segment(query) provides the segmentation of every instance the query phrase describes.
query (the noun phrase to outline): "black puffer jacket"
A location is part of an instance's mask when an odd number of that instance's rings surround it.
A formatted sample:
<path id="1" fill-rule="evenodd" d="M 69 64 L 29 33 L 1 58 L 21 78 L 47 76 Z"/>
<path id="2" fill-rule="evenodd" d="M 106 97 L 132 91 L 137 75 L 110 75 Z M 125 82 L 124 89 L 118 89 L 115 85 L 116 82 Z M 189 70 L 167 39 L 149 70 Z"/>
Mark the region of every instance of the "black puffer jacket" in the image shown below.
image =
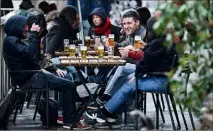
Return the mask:
<path id="1" fill-rule="evenodd" d="M 63 51 L 64 49 L 64 45 L 63 40 L 68 38 L 71 44 L 73 40 L 77 40 L 77 36 L 76 34 L 80 31 L 78 30 L 74 30 L 72 29 L 72 25 L 74 21 L 76 18 L 77 11 L 74 7 L 70 6 L 67 6 L 60 12 L 59 17 L 55 18 L 53 25 L 49 30 L 49 31 L 46 38 L 46 52 L 54 57 L 55 55 L 55 51 Z"/>
<path id="2" fill-rule="evenodd" d="M 5 62 L 7 66 L 10 71 L 30 70 L 39 70 L 40 68 L 33 58 L 35 57 L 37 50 L 39 47 L 40 41 L 37 32 L 32 31 L 29 38 L 29 42 L 30 43 L 26 44 L 21 40 L 24 38 L 22 34 L 24 30 L 24 27 L 27 23 L 27 17 L 22 16 L 18 15 L 15 15 L 8 20 L 5 25 L 4 30 L 7 35 L 4 40 L 3 49 L 3 54 Z M 21 86 L 22 85 L 28 80 L 29 80 L 34 73 L 15 73 L 10 74 L 10 75 L 17 84 Z"/>

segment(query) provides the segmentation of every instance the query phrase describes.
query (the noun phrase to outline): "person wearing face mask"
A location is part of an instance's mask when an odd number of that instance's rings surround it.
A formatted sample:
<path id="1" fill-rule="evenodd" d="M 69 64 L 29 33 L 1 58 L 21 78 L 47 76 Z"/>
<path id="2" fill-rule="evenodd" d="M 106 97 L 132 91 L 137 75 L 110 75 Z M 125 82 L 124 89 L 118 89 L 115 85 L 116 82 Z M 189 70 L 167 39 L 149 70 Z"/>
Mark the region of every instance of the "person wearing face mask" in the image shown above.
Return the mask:
<path id="1" fill-rule="evenodd" d="M 103 8 L 99 7 L 100 8 L 95 8 L 90 14 L 88 18 L 88 20 L 91 26 L 89 30 L 89 31 L 88 35 L 92 38 L 94 36 L 107 36 L 107 38 L 109 34 L 114 34 L 116 43 L 119 39 L 120 34 L 121 36 L 120 32 L 121 28 L 111 24 L 111 22 L 109 18 L 110 17 L 107 17 L 105 10 Z"/>

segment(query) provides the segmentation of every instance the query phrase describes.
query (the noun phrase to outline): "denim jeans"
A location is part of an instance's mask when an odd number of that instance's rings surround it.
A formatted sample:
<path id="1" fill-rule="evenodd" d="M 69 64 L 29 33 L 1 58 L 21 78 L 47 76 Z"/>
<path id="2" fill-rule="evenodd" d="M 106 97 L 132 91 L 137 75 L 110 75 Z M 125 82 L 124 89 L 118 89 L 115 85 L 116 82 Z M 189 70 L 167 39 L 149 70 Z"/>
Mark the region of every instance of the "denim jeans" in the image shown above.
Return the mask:
<path id="1" fill-rule="evenodd" d="M 38 72 L 33 75 L 30 81 L 31 87 L 34 88 L 38 88 L 40 87 L 45 88 L 46 86 L 46 81 L 48 84 L 48 88 L 50 88 L 52 90 L 56 90 L 60 92 L 63 92 L 63 109 L 64 123 L 75 124 L 76 122 L 76 114 L 77 116 L 76 109 L 76 97 L 77 93 L 76 91 L 76 87 L 74 83 L 68 79 L 61 77 L 55 75 L 51 73 L 44 73 Z"/>
<path id="2" fill-rule="evenodd" d="M 128 76 L 133 73 L 134 73 L 136 69 L 136 66 L 137 65 L 128 63 L 124 66 L 119 66 L 113 76 L 110 80 L 109 83 L 108 83 L 106 88 L 104 94 L 107 94 L 112 96 L 116 91 L 117 93 L 117 90 L 119 90 L 121 86 L 125 83 L 126 79 L 130 79 L 129 78 Z"/>
<path id="3" fill-rule="evenodd" d="M 104 106 L 110 113 L 114 113 L 123 105 L 126 100 L 134 94 L 136 87 L 136 83 L 135 81 L 133 82 L 126 82 L 113 96 Z M 165 90 L 167 82 L 167 78 L 165 77 L 147 77 L 145 78 L 140 78 L 138 82 L 139 88 L 139 90 L 146 92 L 165 92 Z"/>

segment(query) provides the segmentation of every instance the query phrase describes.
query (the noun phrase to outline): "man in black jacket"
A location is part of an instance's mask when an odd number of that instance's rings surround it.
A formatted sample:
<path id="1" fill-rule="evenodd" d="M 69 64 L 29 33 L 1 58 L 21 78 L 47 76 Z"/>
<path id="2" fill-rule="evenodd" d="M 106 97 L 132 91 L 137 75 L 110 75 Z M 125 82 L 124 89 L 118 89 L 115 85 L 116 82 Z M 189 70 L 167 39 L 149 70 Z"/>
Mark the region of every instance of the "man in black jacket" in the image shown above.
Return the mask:
<path id="1" fill-rule="evenodd" d="M 39 47 L 40 41 L 38 36 L 41 28 L 37 25 L 33 24 L 30 30 L 29 43 L 27 44 L 23 42 L 23 39 L 27 37 L 29 31 L 27 23 L 28 18 L 23 16 L 15 15 L 8 20 L 5 25 L 4 30 L 7 35 L 4 40 L 3 49 L 3 54 L 5 62 L 10 72 L 9 73 L 15 83 L 21 87 L 28 82 L 29 84 L 29 88 L 38 88 L 40 87 L 45 88 L 46 80 L 49 84 L 49 88 L 60 91 L 64 93 L 63 113 L 64 117 L 64 128 L 69 129 L 74 127 L 81 128 L 89 128 L 85 124 L 84 126 L 77 124 L 76 117 L 77 113 L 76 112 L 76 104 L 75 106 L 76 98 L 76 91 L 75 84 L 69 80 L 55 75 L 44 70 L 45 69 L 40 69 L 39 65 L 35 62 L 33 58 L 36 54 L 36 52 Z M 35 73 L 17 72 L 23 70 L 42 70 L 39 72 Z M 12 73 L 15 72 L 17 73 Z"/>

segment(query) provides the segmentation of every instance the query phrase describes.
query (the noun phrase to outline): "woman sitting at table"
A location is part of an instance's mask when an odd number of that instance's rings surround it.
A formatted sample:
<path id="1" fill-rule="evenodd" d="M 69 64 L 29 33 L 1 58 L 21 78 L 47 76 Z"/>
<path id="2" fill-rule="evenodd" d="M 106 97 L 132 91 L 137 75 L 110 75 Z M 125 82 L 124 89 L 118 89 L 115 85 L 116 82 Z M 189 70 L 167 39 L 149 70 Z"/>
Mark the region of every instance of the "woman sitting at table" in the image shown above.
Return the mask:
<path id="1" fill-rule="evenodd" d="M 95 36 L 107 36 L 107 38 L 109 34 L 114 34 L 115 38 L 115 42 L 117 42 L 118 41 L 121 34 L 120 33 L 121 28 L 116 26 L 110 23 L 112 22 L 110 21 L 109 17 L 107 17 L 105 10 L 103 8 L 99 7 L 100 8 L 95 8 L 90 14 L 88 18 L 88 21 L 91 26 L 89 30 L 88 36 L 89 35 L 92 39 Z"/>
<path id="2" fill-rule="evenodd" d="M 173 63 L 174 57 L 176 54 L 175 48 L 168 48 L 164 45 L 165 39 L 165 35 L 161 34 L 157 35 L 157 34 L 153 28 L 153 26 L 157 20 L 154 16 L 153 18 L 152 18 L 148 21 L 147 28 L 148 33 L 147 42 L 147 48 L 144 52 L 142 59 L 139 63 L 136 72 L 140 77 L 138 82 L 139 84 L 139 90 L 143 91 L 158 92 L 164 92 L 166 88 L 165 84 L 166 85 L 168 81 L 167 77 L 163 75 L 158 76 L 142 77 L 146 74 L 150 72 L 167 72 L 171 70 Z M 109 118 L 115 118 L 115 114 L 122 105 L 128 98 L 134 94 L 136 85 L 134 72 L 133 74 L 129 74 L 133 77 L 132 78 L 127 80 L 121 87 L 103 107 L 102 111 L 105 116 Z M 175 61 L 175 65 L 176 63 L 178 61 Z"/>

